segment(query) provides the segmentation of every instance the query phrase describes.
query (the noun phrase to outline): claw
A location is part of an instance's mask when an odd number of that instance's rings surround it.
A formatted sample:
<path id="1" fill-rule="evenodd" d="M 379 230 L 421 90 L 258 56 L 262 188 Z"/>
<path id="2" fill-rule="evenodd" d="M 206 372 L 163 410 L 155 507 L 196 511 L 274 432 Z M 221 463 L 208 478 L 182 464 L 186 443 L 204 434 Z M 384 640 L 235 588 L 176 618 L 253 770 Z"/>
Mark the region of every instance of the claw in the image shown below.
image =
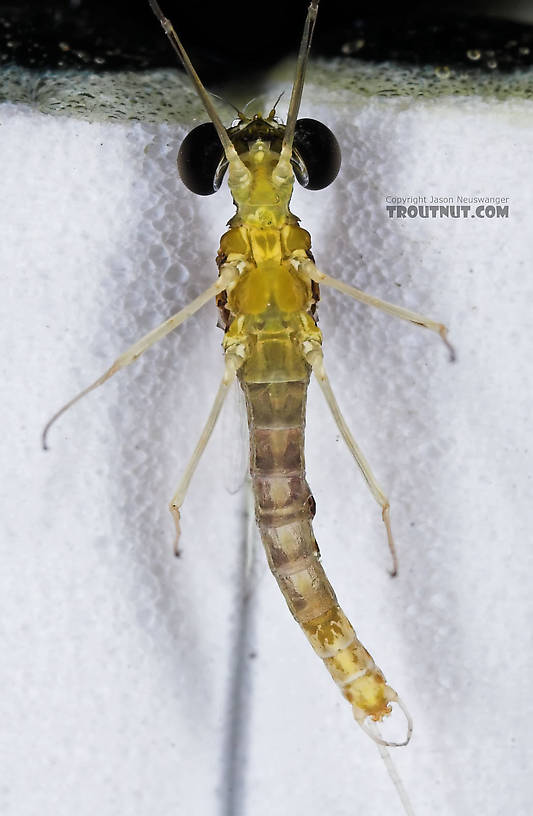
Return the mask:
<path id="1" fill-rule="evenodd" d="M 396 695 L 394 698 L 390 698 L 390 702 L 398 705 L 405 717 L 407 725 L 406 737 L 402 742 L 392 741 L 387 741 L 381 737 L 374 722 L 367 721 L 369 715 L 365 712 L 361 710 L 356 713 L 354 706 L 354 717 L 362 729 L 376 744 L 388 747 L 399 747 L 407 745 L 411 739 L 413 727 L 412 717 L 400 697 Z"/>

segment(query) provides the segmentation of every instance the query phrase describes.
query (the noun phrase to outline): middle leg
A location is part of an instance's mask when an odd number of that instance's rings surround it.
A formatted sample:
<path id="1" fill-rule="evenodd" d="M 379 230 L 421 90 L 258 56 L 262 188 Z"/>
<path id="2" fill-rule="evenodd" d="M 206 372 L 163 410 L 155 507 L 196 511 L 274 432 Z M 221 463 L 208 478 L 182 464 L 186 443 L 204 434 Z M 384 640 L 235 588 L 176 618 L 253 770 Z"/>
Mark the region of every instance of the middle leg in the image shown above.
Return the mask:
<path id="1" fill-rule="evenodd" d="M 225 371 L 207 420 L 191 457 L 186 467 L 177 489 L 170 502 L 169 507 L 175 523 L 176 533 L 174 544 L 174 552 L 175 556 L 180 556 L 179 541 L 181 533 L 180 522 L 180 510 L 193 475 L 214 429 L 226 396 L 238 370 L 244 359 L 238 352 L 226 352 L 225 365 Z"/>

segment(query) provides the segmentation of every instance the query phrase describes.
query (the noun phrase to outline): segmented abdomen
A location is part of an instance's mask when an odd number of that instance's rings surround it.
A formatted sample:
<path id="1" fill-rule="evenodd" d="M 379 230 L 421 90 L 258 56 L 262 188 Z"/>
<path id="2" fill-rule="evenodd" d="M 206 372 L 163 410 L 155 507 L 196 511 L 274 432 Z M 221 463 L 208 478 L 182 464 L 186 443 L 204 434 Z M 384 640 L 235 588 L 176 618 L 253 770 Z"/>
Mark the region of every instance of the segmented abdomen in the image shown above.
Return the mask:
<path id="1" fill-rule="evenodd" d="M 240 377 L 246 400 L 250 433 L 250 468 L 253 486 L 257 521 L 269 564 L 291 612 L 344 695 L 352 704 L 355 717 L 361 722 L 368 714 L 378 721 L 391 711 L 389 702 L 397 699 L 396 693 L 386 683 L 383 675 L 359 640 L 339 605 L 332 587 L 320 563 L 320 553 L 313 533 L 312 520 L 315 513 L 315 502 L 305 478 L 304 437 L 306 400 L 309 372 L 300 379 L 284 381 L 278 369 L 276 382 L 248 382 L 245 365 Z"/>

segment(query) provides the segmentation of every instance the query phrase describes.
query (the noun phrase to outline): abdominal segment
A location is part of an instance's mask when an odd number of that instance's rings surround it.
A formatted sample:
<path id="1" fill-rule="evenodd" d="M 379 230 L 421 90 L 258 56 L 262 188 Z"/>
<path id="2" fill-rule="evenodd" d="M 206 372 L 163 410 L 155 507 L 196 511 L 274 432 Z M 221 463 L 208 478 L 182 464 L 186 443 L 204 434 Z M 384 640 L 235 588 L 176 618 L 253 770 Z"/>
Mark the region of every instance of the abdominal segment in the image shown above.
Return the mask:
<path id="1" fill-rule="evenodd" d="M 396 700 L 396 692 L 386 684 L 384 676 L 357 637 L 349 621 L 338 604 L 336 596 L 320 562 L 320 552 L 313 533 L 312 522 L 315 512 L 315 503 L 305 477 L 304 440 L 305 414 L 308 374 L 301 379 L 266 383 L 247 382 L 245 371 L 240 379 L 246 398 L 250 431 L 250 469 L 255 499 L 256 517 L 269 565 L 291 612 L 347 700 L 351 703 L 356 720 L 362 721 L 367 715 L 378 721 L 391 712 L 390 702 Z"/>

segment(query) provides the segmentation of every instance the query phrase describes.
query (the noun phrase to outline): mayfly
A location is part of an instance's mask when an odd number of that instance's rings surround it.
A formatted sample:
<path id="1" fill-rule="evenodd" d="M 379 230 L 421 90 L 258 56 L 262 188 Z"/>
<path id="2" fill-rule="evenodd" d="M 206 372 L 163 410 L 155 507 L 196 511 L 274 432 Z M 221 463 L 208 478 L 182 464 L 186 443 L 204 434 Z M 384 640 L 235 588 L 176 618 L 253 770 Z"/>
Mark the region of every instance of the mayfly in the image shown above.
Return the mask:
<path id="1" fill-rule="evenodd" d="M 385 746 L 407 745 L 413 728 L 408 710 L 360 641 L 340 605 L 320 563 L 320 552 L 311 526 L 316 506 L 305 477 L 304 432 L 307 388 L 311 373 L 315 375 L 342 436 L 381 510 L 395 575 L 397 560 L 390 524 L 389 501 L 376 480 L 339 409 L 324 367 L 321 332 L 315 322 L 320 284 L 438 333 L 451 351 L 445 325 L 379 299 L 319 271 L 312 256 L 310 236 L 289 209 L 295 178 L 302 186 L 314 190 L 323 189 L 335 180 L 341 164 L 339 144 L 330 129 L 315 119 L 297 119 L 319 0 L 311 0 L 304 25 L 286 123 L 280 123 L 274 107 L 266 117 L 259 113 L 249 117 L 238 111 L 238 122 L 226 129 L 169 20 L 164 16 L 156 0 L 148 0 L 191 79 L 211 121 L 194 128 L 183 141 L 178 154 L 178 170 L 187 188 L 202 196 L 217 191 L 226 172 L 236 210 L 221 241 L 217 257 L 218 277 L 201 295 L 125 351 L 102 376 L 64 406 L 50 419 L 43 432 L 43 447 L 51 425 L 76 402 L 134 360 L 214 298 L 224 330 L 224 373 L 205 427 L 169 506 L 176 525 L 175 551 L 178 555 L 181 508 L 190 482 L 215 425 L 231 383 L 238 379 L 246 400 L 250 439 L 250 467 L 257 523 L 272 572 L 293 615 L 350 705 L 357 723 L 376 741 L 407 813 L 413 812 Z M 376 725 L 391 713 L 395 703 L 406 718 L 406 736 L 400 743 L 384 740 Z"/>

